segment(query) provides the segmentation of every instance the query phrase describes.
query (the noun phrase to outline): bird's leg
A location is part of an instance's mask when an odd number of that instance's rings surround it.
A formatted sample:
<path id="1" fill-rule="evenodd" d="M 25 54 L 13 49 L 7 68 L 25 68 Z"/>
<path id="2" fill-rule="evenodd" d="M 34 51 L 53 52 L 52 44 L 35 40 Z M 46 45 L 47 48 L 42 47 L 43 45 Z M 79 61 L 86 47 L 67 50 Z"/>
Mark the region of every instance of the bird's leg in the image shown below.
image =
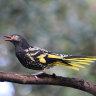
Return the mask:
<path id="1" fill-rule="evenodd" d="M 34 79 L 38 80 L 38 75 L 42 74 L 46 72 L 46 69 L 44 69 L 44 70 L 37 73 L 31 74 L 36 78 Z"/>
<path id="2" fill-rule="evenodd" d="M 32 74 L 32 75 L 36 76 L 34 75 L 39 75 L 45 72 L 41 71 L 40 72 Z"/>
<path id="3" fill-rule="evenodd" d="M 31 74 L 36 78 L 34 79 L 38 80 L 38 76 L 37 75 L 44 73 L 42 71 L 37 73 Z"/>

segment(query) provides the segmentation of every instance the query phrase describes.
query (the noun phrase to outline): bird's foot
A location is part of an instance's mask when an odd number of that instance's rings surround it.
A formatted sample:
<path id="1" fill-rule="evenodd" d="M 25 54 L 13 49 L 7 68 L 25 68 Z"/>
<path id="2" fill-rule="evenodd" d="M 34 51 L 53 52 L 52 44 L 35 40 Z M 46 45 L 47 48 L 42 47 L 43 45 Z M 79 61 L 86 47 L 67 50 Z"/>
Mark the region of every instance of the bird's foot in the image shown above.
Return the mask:
<path id="1" fill-rule="evenodd" d="M 34 76 L 37 81 L 38 79 L 38 75 L 45 73 L 43 71 L 36 73 L 32 74 L 30 74 Z"/>

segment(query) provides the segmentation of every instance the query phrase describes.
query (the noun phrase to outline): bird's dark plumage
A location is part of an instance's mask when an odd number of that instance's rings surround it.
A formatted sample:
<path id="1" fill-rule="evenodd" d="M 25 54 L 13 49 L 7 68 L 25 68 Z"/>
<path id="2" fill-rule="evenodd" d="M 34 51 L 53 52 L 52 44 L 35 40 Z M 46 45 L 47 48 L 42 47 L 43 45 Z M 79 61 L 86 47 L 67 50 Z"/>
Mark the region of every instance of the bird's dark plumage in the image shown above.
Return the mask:
<path id="1" fill-rule="evenodd" d="M 77 70 L 80 68 L 78 67 L 83 68 L 85 67 L 81 65 L 83 64 L 87 65 L 91 62 L 95 62 L 93 61 L 96 60 L 96 58 L 95 57 L 87 56 L 76 56 L 68 55 L 60 54 L 56 54 L 52 52 L 48 51 L 44 49 L 41 49 L 41 48 L 29 45 L 27 42 L 22 36 L 18 35 L 14 34 L 16 35 L 4 36 L 7 38 L 6 41 L 9 41 L 13 43 L 15 47 L 15 49 L 16 55 L 18 59 L 24 67 L 35 70 L 44 70 L 45 68 L 49 68 L 56 65 L 64 65 L 75 70 Z"/>

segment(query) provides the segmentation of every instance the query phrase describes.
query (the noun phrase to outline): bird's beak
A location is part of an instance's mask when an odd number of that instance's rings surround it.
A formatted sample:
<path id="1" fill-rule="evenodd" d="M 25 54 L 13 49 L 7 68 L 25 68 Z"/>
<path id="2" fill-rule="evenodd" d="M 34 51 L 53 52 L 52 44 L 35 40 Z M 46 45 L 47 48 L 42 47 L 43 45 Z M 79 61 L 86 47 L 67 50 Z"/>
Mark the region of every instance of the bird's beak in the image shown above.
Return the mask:
<path id="1" fill-rule="evenodd" d="M 3 36 L 6 38 L 5 41 L 12 41 L 13 38 L 10 36 Z"/>

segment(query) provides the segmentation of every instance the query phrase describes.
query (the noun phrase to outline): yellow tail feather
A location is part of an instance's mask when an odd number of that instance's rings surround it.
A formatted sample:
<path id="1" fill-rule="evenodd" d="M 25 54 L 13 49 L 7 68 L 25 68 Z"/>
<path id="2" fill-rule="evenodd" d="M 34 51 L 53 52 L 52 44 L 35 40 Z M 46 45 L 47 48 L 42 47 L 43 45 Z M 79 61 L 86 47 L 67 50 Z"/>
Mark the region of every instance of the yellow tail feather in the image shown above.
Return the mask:
<path id="1" fill-rule="evenodd" d="M 68 65 L 64 63 L 59 62 L 55 62 L 54 65 L 62 65 L 70 68 L 75 70 L 79 70 L 79 68 L 75 67 L 70 64 Z"/>
<path id="2" fill-rule="evenodd" d="M 69 64 L 76 67 L 77 69 L 77 67 L 82 68 L 86 68 L 80 64 L 89 65 L 90 65 L 90 63 L 94 62 L 96 59 L 96 57 L 86 57 L 84 58 L 70 58 L 66 59 L 68 58 L 64 59 L 64 60 L 70 63 L 67 64 Z M 67 67 L 69 67 L 68 65 Z M 73 69 L 73 68 L 72 67 L 72 69 Z"/>
<path id="3" fill-rule="evenodd" d="M 90 65 L 89 63 L 85 62 L 74 62 L 78 64 Z"/>
<path id="4" fill-rule="evenodd" d="M 76 64 L 73 64 L 69 63 L 70 65 L 75 66 L 81 68 L 86 68 L 84 66 Z"/>
<path id="5" fill-rule="evenodd" d="M 54 65 L 63 65 L 70 68 L 75 70 L 79 70 L 79 68 L 86 68 L 80 64 L 87 65 L 91 65 L 88 63 L 94 62 L 96 59 L 95 57 L 80 57 L 82 58 L 79 57 L 75 58 L 77 57 L 72 57 L 70 58 L 71 57 L 67 58 L 61 59 L 65 61 L 65 63 L 61 62 L 57 61 L 59 62 L 54 62 Z"/>

